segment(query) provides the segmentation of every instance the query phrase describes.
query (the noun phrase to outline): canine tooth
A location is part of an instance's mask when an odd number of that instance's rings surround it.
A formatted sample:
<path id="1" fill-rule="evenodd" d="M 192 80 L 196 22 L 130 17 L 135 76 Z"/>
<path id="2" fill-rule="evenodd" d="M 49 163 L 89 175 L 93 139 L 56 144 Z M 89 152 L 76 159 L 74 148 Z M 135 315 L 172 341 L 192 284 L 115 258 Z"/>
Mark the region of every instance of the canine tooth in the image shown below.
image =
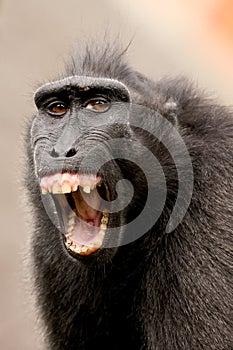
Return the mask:
<path id="1" fill-rule="evenodd" d="M 106 230 L 107 229 L 107 225 L 103 223 L 100 225 L 100 229 L 102 230 Z"/>
<path id="2" fill-rule="evenodd" d="M 84 192 L 89 194 L 91 191 L 91 190 L 90 186 L 85 186 L 83 189 Z"/>
<path id="3" fill-rule="evenodd" d="M 77 191 L 78 187 L 78 185 L 76 183 L 72 188 L 72 192 L 73 192 Z"/>
<path id="4" fill-rule="evenodd" d="M 47 194 L 48 192 L 48 190 L 44 188 L 41 189 L 43 195 Z"/>
<path id="5" fill-rule="evenodd" d="M 62 187 L 62 192 L 63 194 L 68 193 L 72 192 L 71 191 L 71 187 L 67 182 L 63 184 Z"/>
<path id="6" fill-rule="evenodd" d="M 107 225 L 108 221 L 108 217 L 107 216 L 103 216 L 101 220 L 101 223 Z"/>

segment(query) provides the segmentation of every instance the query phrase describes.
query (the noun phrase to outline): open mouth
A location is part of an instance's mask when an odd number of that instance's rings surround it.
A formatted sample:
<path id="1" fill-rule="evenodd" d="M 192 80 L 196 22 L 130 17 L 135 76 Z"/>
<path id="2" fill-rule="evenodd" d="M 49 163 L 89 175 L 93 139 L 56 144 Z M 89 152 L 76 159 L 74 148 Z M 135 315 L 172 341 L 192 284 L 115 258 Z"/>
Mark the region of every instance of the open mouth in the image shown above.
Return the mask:
<path id="1" fill-rule="evenodd" d="M 41 191 L 43 195 L 50 193 L 55 203 L 61 225 L 65 232 L 65 246 L 72 254 L 89 255 L 101 248 L 106 234 L 109 217 L 109 213 L 104 207 L 104 202 L 110 200 L 110 196 L 107 185 L 102 181 L 101 177 L 90 174 L 57 173 L 52 175 L 42 177 L 40 183 Z"/>

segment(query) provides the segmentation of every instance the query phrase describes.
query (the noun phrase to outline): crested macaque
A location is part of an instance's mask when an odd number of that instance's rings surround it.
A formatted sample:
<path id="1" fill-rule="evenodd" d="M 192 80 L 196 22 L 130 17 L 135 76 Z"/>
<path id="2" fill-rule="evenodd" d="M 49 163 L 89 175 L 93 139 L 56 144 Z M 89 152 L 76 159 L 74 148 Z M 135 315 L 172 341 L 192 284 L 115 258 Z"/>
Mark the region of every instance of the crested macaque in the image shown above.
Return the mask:
<path id="1" fill-rule="evenodd" d="M 233 112 L 228 108 L 220 105 L 184 78 L 164 78 L 156 82 L 137 72 L 126 63 L 124 51 L 103 44 L 96 49 L 93 45 L 74 55 L 63 76 L 38 88 L 34 96 L 37 112 L 29 123 L 27 137 L 27 166 L 25 181 L 34 221 L 31 250 L 35 294 L 44 329 L 46 344 L 50 350 L 122 349 L 147 350 L 233 350 L 232 286 L 233 174 Z"/>

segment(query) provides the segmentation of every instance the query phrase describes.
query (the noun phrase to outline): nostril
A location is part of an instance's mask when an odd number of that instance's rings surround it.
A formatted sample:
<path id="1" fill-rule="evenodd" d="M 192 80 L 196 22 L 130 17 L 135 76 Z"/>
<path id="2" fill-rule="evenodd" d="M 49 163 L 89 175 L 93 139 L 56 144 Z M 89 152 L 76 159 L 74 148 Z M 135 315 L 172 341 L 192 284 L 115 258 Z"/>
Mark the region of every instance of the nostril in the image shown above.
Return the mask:
<path id="1" fill-rule="evenodd" d="M 73 157 L 77 152 L 75 148 L 73 148 L 69 149 L 69 150 L 64 156 L 64 152 L 62 156 L 62 152 L 60 155 L 55 149 L 56 148 L 53 148 L 50 154 L 52 157 L 57 158 L 61 156 L 69 157 Z"/>
<path id="2" fill-rule="evenodd" d="M 59 157 L 59 154 L 55 151 L 54 147 L 51 153 L 51 156 L 55 158 Z"/>
<path id="3" fill-rule="evenodd" d="M 66 154 L 66 157 L 73 157 L 77 152 L 75 148 L 71 148 Z"/>

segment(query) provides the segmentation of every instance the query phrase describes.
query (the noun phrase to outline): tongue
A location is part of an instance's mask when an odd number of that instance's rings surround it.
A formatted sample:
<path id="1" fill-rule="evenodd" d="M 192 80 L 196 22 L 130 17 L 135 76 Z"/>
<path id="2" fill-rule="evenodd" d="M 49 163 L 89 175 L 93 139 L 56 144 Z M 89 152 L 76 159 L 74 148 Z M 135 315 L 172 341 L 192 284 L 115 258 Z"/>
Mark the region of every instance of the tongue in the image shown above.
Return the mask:
<path id="1" fill-rule="evenodd" d="M 91 224 L 84 221 L 80 218 L 77 216 L 75 221 L 75 225 L 74 230 L 72 236 L 72 240 L 76 243 L 80 245 L 90 246 L 95 243 L 98 239 L 98 237 L 100 229 L 98 226 L 92 226 Z"/>

